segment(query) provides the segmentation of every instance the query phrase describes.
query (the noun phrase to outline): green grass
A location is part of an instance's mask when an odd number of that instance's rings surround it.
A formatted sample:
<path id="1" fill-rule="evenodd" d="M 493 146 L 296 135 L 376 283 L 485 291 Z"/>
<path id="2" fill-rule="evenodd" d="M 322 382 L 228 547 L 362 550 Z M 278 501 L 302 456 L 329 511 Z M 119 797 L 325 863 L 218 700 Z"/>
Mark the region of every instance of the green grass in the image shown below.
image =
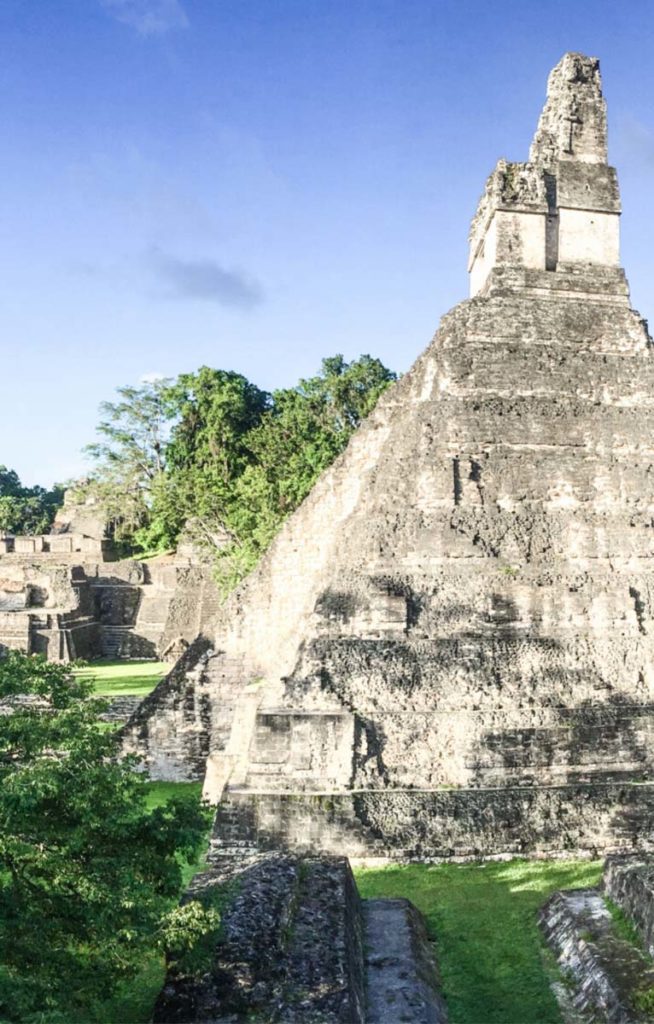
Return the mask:
<path id="1" fill-rule="evenodd" d="M 146 784 L 147 792 L 146 805 L 148 809 L 152 809 L 156 807 L 165 804 L 172 796 L 189 795 L 196 796 L 199 802 L 201 796 L 202 786 L 202 782 L 149 782 Z"/>
<path id="2" fill-rule="evenodd" d="M 358 869 L 355 874 L 362 897 L 408 897 L 425 915 L 430 936 L 435 941 L 445 996 L 448 1004 L 450 1024 L 560 1024 L 561 1018 L 550 984 L 550 971 L 535 917 L 539 908 L 551 892 L 561 888 L 577 888 L 596 885 L 600 880 L 602 865 L 598 862 L 513 860 L 509 862 L 460 865 L 421 865 L 395 866 L 379 869 Z"/>
<path id="3" fill-rule="evenodd" d="M 134 695 L 145 696 L 150 693 L 169 670 L 170 666 L 165 663 L 152 661 L 99 661 L 74 670 L 74 674 L 81 679 L 93 680 L 95 684 L 95 693 L 99 696 L 112 697 L 126 695 Z"/>
<path id="4" fill-rule="evenodd" d="M 614 933 L 621 939 L 633 945 L 649 959 L 652 960 L 645 947 L 641 936 L 632 921 L 617 904 L 604 894 L 604 899 L 607 907 L 612 917 Z"/>

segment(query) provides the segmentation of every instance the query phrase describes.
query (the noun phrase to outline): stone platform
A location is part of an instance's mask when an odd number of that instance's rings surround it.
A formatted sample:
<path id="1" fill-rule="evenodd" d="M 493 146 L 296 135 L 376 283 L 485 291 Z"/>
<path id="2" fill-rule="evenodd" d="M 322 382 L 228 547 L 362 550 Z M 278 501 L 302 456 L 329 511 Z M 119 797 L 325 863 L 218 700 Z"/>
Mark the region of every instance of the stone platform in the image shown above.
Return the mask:
<path id="1" fill-rule="evenodd" d="M 245 1020 L 267 1024 L 392 1024 L 447 1024 L 447 1010 L 438 990 L 438 973 L 420 914 L 407 900 L 360 901 L 348 862 L 344 858 L 304 860 L 287 856 L 250 856 L 241 854 L 238 858 L 221 858 L 211 869 L 196 876 L 185 898 L 208 899 L 218 888 L 227 886 L 232 893 L 222 913 L 222 927 L 210 970 L 197 978 L 171 970 L 154 1012 L 154 1024 L 227 1024 Z"/>

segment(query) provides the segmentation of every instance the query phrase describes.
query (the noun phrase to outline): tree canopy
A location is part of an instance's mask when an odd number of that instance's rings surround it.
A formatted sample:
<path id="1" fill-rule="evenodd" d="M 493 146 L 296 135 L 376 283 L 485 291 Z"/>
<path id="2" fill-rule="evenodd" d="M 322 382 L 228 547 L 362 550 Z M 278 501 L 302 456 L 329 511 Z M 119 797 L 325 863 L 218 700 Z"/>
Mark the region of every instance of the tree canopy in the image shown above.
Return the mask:
<path id="1" fill-rule="evenodd" d="M 48 532 L 54 518 L 57 508 L 61 505 L 63 497 L 63 486 L 55 485 L 50 491 L 40 486 L 28 487 L 23 486 L 16 472 L 0 464 L 0 533 L 23 534 L 39 534 Z"/>
<path id="2" fill-rule="evenodd" d="M 132 388 L 119 388 L 120 403 L 104 403 L 99 430 L 104 440 L 87 448 L 96 463 L 93 483 L 119 533 L 135 550 L 172 548 L 186 521 L 192 520 L 201 538 L 215 547 L 218 573 L 227 589 L 254 566 L 286 518 L 306 496 L 320 474 L 345 447 L 351 435 L 396 375 L 378 360 L 366 354 L 349 364 L 338 354 L 323 360 L 320 372 L 290 388 L 267 393 L 238 373 L 202 367 L 197 372 Z"/>
<path id="3" fill-rule="evenodd" d="M 90 485 L 112 525 L 115 539 L 138 544 L 138 530 L 147 529 L 151 521 L 151 511 L 154 499 L 165 485 L 166 451 L 171 421 L 177 411 L 169 396 L 172 380 L 159 378 L 136 386 L 124 386 L 117 389 L 119 402 L 102 402 L 100 407 L 101 419 L 96 429 L 101 439 L 86 446 L 84 450 L 96 465 Z"/>
<path id="4" fill-rule="evenodd" d="M 90 1006 L 110 996 L 120 981 L 135 974 L 157 936 L 163 945 L 172 935 L 178 949 L 217 922 L 200 908 L 170 910 L 182 884 L 181 860 L 194 858 L 205 840 L 208 813 L 190 798 L 174 797 L 164 807 L 146 808 L 147 784 L 129 759 L 118 759 L 118 740 L 96 722 L 103 703 L 91 697 L 91 683 L 73 678 L 68 668 L 11 651 L 0 658 L 0 962 L 0 1019 L 7 1022 L 58 1021 L 76 1014 L 88 1020 Z"/>

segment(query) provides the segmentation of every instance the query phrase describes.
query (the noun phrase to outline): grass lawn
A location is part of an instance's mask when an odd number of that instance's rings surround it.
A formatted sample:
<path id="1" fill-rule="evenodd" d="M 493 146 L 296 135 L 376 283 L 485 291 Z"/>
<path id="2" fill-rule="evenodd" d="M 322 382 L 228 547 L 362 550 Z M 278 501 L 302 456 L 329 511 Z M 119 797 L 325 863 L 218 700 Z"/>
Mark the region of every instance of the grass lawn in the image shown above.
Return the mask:
<path id="1" fill-rule="evenodd" d="M 561 1017 L 549 984 L 551 971 L 536 922 L 536 912 L 550 893 L 561 888 L 579 888 L 598 884 L 602 866 L 600 862 L 515 860 L 511 862 L 428 866 L 419 865 L 395 866 L 378 869 L 359 869 L 354 873 L 362 897 L 407 897 L 424 913 L 431 938 L 435 940 L 450 1024 L 560 1024 Z"/>
<path id="2" fill-rule="evenodd" d="M 97 695 L 110 697 L 128 695 L 138 695 L 144 697 L 153 690 L 170 668 L 167 663 L 151 661 L 98 661 L 73 671 L 78 678 L 94 680 Z"/>

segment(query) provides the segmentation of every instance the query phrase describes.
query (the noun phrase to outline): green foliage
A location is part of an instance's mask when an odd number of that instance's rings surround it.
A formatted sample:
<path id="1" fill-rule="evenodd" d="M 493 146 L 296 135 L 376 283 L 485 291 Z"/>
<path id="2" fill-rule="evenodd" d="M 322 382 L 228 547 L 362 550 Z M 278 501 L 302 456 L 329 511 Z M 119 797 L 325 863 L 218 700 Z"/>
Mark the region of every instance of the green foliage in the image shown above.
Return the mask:
<path id="1" fill-rule="evenodd" d="M 649 1017 L 654 1017 L 654 986 L 642 989 L 635 994 L 633 998 L 633 1004 L 635 1009 L 641 1013 L 645 1014 Z"/>
<path id="2" fill-rule="evenodd" d="M 4 532 L 21 535 L 36 535 L 49 532 L 56 512 L 63 502 L 63 487 L 56 485 L 51 491 L 39 486 L 29 488 L 22 485 L 16 472 L 0 464 L 0 533 Z"/>
<path id="3" fill-rule="evenodd" d="M 169 398 L 170 380 L 162 378 L 142 383 L 139 387 L 127 386 L 118 388 L 119 402 L 103 402 L 100 408 L 102 418 L 96 430 L 102 439 L 87 446 L 84 451 L 96 463 L 91 479 L 83 487 L 83 493 L 93 493 L 111 522 L 116 539 L 130 542 L 138 530 L 147 528 L 151 520 L 152 503 L 160 490 L 165 490 L 165 457 L 170 421 L 175 416 L 175 407 Z"/>
<path id="4" fill-rule="evenodd" d="M 215 955 L 215 949 L 220 927 L 220 914 L 218 908 L 199 900 L 189 900 L 169 913 L 161 930 L 159 940 L 162 948 L 168 952 L 168 961 L 186 974 L 200 974 L 209 968 Z"/>
<path id="5" fill-rule="evenodd" d="M 381 393 L 396 376 L 378 360 L 366 355 L 348 365 L 341 355 L 323 360 L 321 373 L 313 378 L 301 381 L 297 387 L 273 392 L 271 405 L 263 413 L 259 421 L 243 439 L 250 456 L 249 461 L 234 479 L 230 488 L 224 525 L 233 541 L 220 551 L 218 563 L 219 576 L 227 590 L 253 567 L 269 545 L 285 519 L 305 498 L 320 475 L 343 450 L 359 423 L 374 407 Z"/>
<path id="6" fill-rule="evenodd" d="M 12 712 L 1 717 L 0 739 L 0 1020 L 28 1022 L 91 1018 L 90 1007 L 113 995 L 118 985 L 138 972 L 141 959 L 152 955 L 153 935 L 165 942 L 168 914 L 183 882 L 183 864 L 194 859 L 204 842 L 209 814 L 196 800 L 177 796 L 158 806 L 147 808 L 148 785 L 129 759 L 119 761 L 116 737 L 98 727 L 96 719 L 106 703 L 91 696 L 92 682 L 72 676 L 66 667 L 12 652 L 0 659 L 0 700 L 12 700 Z M 188 941 L 194 942 L 201 924 L 197 917 L 188 922 Z M 205 923 L 208 931 L 216 925 L 209 915 Z M 184 921 L 177 917 L 175 927 L 182 932 Z"/>
<path id="7" fill-rule="evenodd" d="M 648 956 L 644 946 L 642 938 L 632 921 L 617 904 L 605 895 L 604 898 L 606 905 L 611 915 L 614 933 L 621 939 L 633 945 Z"/>
<path id="8" fill-rule="evenodd" d="M 430 936 L 435 942 L 451 1024 L 527 1024 L 560 1024 L 560 1014 L 551 988 L 536 913 L 548 896 L 557 889 L 582 888 L 597 885 L 603 868 L 600 862 L 530 861 L 515 860 L 511 862 L 436 866 L 414 865 L 355 871 L 357 882 L 362 897 L 408 897 L 425 915 Z"/>
<path id="9" fill-rule="evenodd" d="M 181 375 L 171 393 L 177 405 L 179 420 L 173 430 L 168 452 L 170 462 L 169 485 L 166 504 L 157 503 L 157 516 L 165 520 L 169 537 L 174 538 L 186 519 L 192 517 L 206 543 L 220 544 L 227 538 L 235 539 L 231 527 L 231 511 L 234 500 L 234 484 L 254 459 L 248 444 L 249 434 L 259 423 L 270 402 L 270 396 L 237 373 L 202 367 L 197 373 Z"/>
<path id="10" fill-rule="evenodd" d="M 339 355 L 324 360 L 319 375 L 269 395 L 237 373 L 203 367 L 195 373 L 183 374 L 174 382 L 160 381 L 137 388 L 119 388 L 120 402 L 103 404 L 103 419 L 98 430 L 107 440 L 86 449 L 97 462 L 92 485 L 118 536 L 135 551 L 173 548 L 184 524 L 191 520 L 196 540 L 215 552 L 220 580 L 227 591 L 254 566 L 290 513 L 302 502 L 322 471 L 331 464 L 395 375 L 376 359 L 366 355 L 349 364 Z"/>

